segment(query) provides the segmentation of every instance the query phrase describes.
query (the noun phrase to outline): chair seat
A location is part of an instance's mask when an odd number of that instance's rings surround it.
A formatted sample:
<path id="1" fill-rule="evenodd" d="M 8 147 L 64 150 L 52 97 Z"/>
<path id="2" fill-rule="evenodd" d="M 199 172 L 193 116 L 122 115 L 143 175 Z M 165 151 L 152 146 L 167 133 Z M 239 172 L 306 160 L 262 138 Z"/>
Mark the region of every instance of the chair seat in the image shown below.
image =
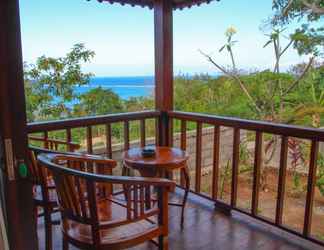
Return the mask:
<path id="1" fill-rule="evenodd" d="M 149 221 L 144 219 L 142 220 L 111 228 L 105 229 L 100 230 L 101 244 L 109 247 L 119 246 L 123 244 L 127 246 L 127 241 L 134 241 L 137 237 L 140 242 L 142 237 L 143 243 L 148 238 L 143 236 L 148 234 L 152 237 L 159 236 L 160 230 L 156 222 L 157 220 L 153 215 Z M 65 227 L 63 230 L 67 237 L 81 243 L 90 245 L 93 243 L 92 238 L 91 226 L 83 224 L 70 220 L 66 220 Z M 108 214 L 106 209 L 103 208 L 108 206 L 102 204 L 98 207 L 100 207 L 98 216 L 100 220 L 100 223 L 104 223 L 112 221 L 117 221 L 121 219 L 125 219 L 126 213 L 126 208 L 113 203 L 109 205 L 110 208 Z"/>

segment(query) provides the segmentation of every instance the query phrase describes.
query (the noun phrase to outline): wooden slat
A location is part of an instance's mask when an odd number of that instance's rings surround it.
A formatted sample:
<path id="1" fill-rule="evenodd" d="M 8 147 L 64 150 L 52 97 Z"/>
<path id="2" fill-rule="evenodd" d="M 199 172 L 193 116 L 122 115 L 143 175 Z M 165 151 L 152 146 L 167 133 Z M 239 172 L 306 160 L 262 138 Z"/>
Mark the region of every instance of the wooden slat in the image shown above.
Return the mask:
<path id="1" fill-rule="evenodd" d="M 187 132 L 186 134 L 187 130 L 187 124 L 185 120 L 181 120 L 181 141 L 180 146 L 182 150 L 186 150 Z"/>
<path id="2" fill-rule="evenodd" d="M 167 121 L 169 122 L 168 129 L 169 127 L 168 133 L 169 133 L 168 137 L 169 141 L 168 142 L 168 146 L 173 147 L 173 119 L 171 118 Z"/>
<path id="3" fill-rule="evenodd" d="M 288 149 L 288 137 L 284 136 L 283 135 L 281 144 L 280 161 L 279 177 L 278 182 L 278 191 L 276 211 L 276 215 L 275 222 L 277 225 L 281 225 L 282 223 L 283 212 L 284 204 L 285 187 L 287 167 Z"/>
<path id="4" fill-rule="evenodd" d="M 67 129 L 66 130 L 66 140 L 68 147 L 67 145 L 67 150 L 69 151 L 73 151 L 72 148 L 73 147 L 69 144 L 72 142 L 72 136 L 71 129 L 69 128 Z"/>
<path id="5" fill-rule="evenodd" d="M 319 142 L 315 140 L 313 140 L 311 145 L 310 160 L 309 167 L 308 180 L 307 191 L 306 202 L 305 213 L 304 222 L 303 235 L 307 237 L 310 236 L 311 232 L 311 228 L 313 209 L 315 185 L 316 183 L 317 161 L 319 146 Z"/>
<path id="6" fill-rule="evenodd" d="M 124 123 L 124 150 L 128 150 L 130 148 L 129 137 L 129 123 L 130 122 L 126 121 Z"/>
<path id="7" fill-rule="evenodd" d="M 131 186 L 129 185 L 125 185 L 125 189 L 127 200 L 126 199 L 127 213 L 127 218 L 128 220 L 132 219 L 132 206 L 131 202 L 132 198 L 131 191 Z"/>
<path id="8" fill-rule="evenodd" d="M 87 152 L 90 154 L 94 153 L 93 152 L 92 137 L 92 127 L 90 126 L 88 126 L 86 130 L 87 130 Z"/>
<path id="9" fill-rule="evenodd" d="M 107 155 L 111 160 L 112 158 L 112 135 L 111 124 L 109 123 L 107 124 L 106 125 L 106 145 Z"/>
<path id="10" fill-rule="evenodd" d="M 133 188 L 133 196 L 134 212 L 134 218 L 137 218 L 138 216 L 138 204 L 139 206 L 138 201 L 138 185 L 134 185 Z"/>
<path id="11" fill-rule="evenodd" d="M 263 134 L 260 132 L 256 132 L 255 145 L 254 161 L 253 180 L 252 202 L 251 212 L 253 216 L 257 215 L 258 211 L 259 192 L 260 182 L 260 177 L 262 164 L 263 154 Z"/>
<path id="12" fill-rule="evenodd" d="M 237 199 L 237 188 L 238 182 L 239 162 L 239 158 L 240 138 L 240 129 L 238 128 L 234 128 L 233 141 L 233 151 L 232 168 L 232 172 L 231 199 L 231 205 L 232 207 L 236 207 Z"/>
<path id="13" fill-rule="evenodd" d="M 197 123 L 196 134 L 196 164 L 195 183 L 195 190 L 196 192 L 200 192 L 201 186 L 201 175 L 202 151 L 202 123 Z"/>
<path id="14" fill-rule="evenodd" d="M 140 185 L 140 215 L 143 216 L 145 211 L 145 199 L 144 190 L 144 186 L 142 185 Z"/>
<path id="15" fill-rule="evenodd" d="M 187 125 L 185 120 L 181 120 L 181 131 L 180 146 L 182 150 L 186 150 L 187 132 L 186 134 L 187 129 Z M 180 183 L 182 187 L 185 185 L 185 179 L 183 173 L 184 172 L 181 172 L 180 177 Z"/>
<path id="16" fill-rule="evenodd" d="M 159 125 L 161 121 L 161 118 L 159 117 L 155 119 L 155 145 L 158 146 L 159 146 L 160 130 L 160 125 Z"/>
<path id="17" fill-rule="evenodd" d="M 140 120 L 140 141 L 141 141 L 140 143 L 141 147 L 145 147 L 146 143 L 146 130 L 145 119 L 141 119 L 143 120 Z"/>
<path id="18" fill-rule="evenodd" d="M 44 134 L 44 146 L 43 144 L 44 148 L 49 149 L 48 136 L 48 131 L 45 131 Z"/>
<path id="19" fill-rule="evenodd" d="M 213 153 L 213 166 L 212 185 L 212 197 L 215 201 L 217 198 L 218 192 L 218 188 L 219 170 L 220 150 L 220 126 L 215 126 L 214 129 L 214 134 Z"/>
<path id="20" fill-rule="evenodd" d="M 94 183 L 88 180 L 86 180 L 86 184 L 87 190 L 88 200 L 90 217 L 92 221 L 98 221 L 98 213 L 96 197 L 96 183 Z M 98 242 L 100 242 L 99 223 L 97 224 L 93 223 L 91 226 L 92 231 L 92 235 L 94 243 L 94 248 L 98 248 Z"/>

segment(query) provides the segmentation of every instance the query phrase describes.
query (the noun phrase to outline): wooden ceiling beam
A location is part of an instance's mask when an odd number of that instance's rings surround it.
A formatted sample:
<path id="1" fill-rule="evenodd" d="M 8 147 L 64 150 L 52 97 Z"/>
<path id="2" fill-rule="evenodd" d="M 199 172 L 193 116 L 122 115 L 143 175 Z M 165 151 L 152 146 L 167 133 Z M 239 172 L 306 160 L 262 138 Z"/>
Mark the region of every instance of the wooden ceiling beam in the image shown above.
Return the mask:
<path id="1" fill-rule="evenodd" d="M 154 0 L 145 0 L 147 1 L 139 0 L 96 0 L 101 3 L 105 2 L 109 2 L 110 4 L 117 3 L 123 5 L 127 4 L 132 6 L 132 7 L 136 6 L 147 7 L 151 9 L 154 7 Z M 182 10 L 184 8 L 191 8 L 191 7 L 196 5 L 199 6 L 204 3 L 210 4 L 209 3 L 214 0 L 183 0 L 178 2 L 176 1 L 171 1 L 173 10 L 178 9 Z M 92 0 L 88 0 L 86 1 L 90 1 Z M 219 1 L 221 0 L 217 0 L 215 1 Z"/>

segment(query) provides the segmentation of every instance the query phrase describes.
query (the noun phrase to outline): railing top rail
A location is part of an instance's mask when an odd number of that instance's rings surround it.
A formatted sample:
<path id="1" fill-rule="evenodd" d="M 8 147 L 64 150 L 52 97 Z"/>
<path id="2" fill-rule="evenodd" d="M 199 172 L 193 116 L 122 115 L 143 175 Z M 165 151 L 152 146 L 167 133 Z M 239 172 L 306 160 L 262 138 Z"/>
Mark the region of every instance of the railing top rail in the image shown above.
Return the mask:
<path id="1" fill-rule="evenodd" d="M 27 124 L 28 133 L 34 133 L 46 131 L 62 130 L 65 129 L 83 127 L 103 124 L 116 122 L 136 120 L 159 117 L 160 113 L 159 111 L 142 111 L 140 112 L 136 112 L 122 113 L 105 115 L 89 117 L 76 118 L 68 119 L 53 121 L 48 121 L 31 123 Z"/>
<path id="2" fill-rule="evenodd" d="M 170 117 L 179 119 L 204 123 L 224 126 L 243 129 L 255 131 L 259 131 L 264 133 L 268 133 L 294 137 L 313 140 L 324 141 L 324 130 L 322 129 L 310 128 L 299 126 L 259 121 L 228 117 L 219 116 L 197 113 L 186 112 L 176 111 L 169 111 L 168 113 Z"/>

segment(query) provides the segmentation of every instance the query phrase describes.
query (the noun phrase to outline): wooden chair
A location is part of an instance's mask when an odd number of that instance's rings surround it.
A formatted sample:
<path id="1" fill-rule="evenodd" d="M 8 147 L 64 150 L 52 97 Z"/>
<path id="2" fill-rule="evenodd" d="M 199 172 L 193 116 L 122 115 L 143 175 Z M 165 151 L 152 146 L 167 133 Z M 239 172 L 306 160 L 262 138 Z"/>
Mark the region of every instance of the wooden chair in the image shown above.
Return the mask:
<path id="1" fill-rule="evenodd" d="M 47 171 L 41 172 L 37 162 L 37 154 L 52 151 L 29 147 L 29 163 L 30 179 L 33 184 L 33 197 L 34 205 L 35 225 L 37 228 L 38 221 L 38 217 L 44 217 L 45 233 L 45 240 L 46 250 L 52 250 L 52 226 L 60 223 L 57 221 L 53 221 L 51 215 L 56 212 L 58 212 L 58 207 L 54 182 L 50 176 Z M 41 207 L 42 213 L 39 212 Z"/>
<path id="2" fill-rule="evenodd" d="M 54 150 L 62 149 L 61 147 L 74 151 L 80 148 L 80 145 L 72 142 L 69 143 L 64 141 L 57 140 L 47 139 L 36 137 L 29 137 L 29 142 L 41 142 L 44 148 L 29 146 L 29 163 L 30 179 L 33 183 L 34 197 L 34 203 L 36 226 L 37 226 L 38 217 L 44 217 L 45 231 L 45 240 L 46 250 L 52 250 L 52 226 L 61 223 L 58 221 L 52 220 L 52 214 L 58 212 L 57 196 L 53 179 L 50 174 L 45 171 L 41 172 L 36 159 L 38 154 L 43 153 L 60 153 Z M 42 208 L 42 213 L 39 213 L 39 208 Z M 70 154 L 73 152 L 66 152 L 66 154 Z"/>
<path id="3" fill-rule="evenodd" d="M 105 165 L 116 164 L 111 160 L 102 160 L 87 156 L 75 156 L 42 154 L 37 157 L 40 164 L 52 172 L 56 186 L 61 213 L 62 217 L 63 249 L 68 250 L 69 243 L 81 249 L 97 249 L 104 250 L 128 248 L 142 243 L 146 241 L 151 241 L 157 245 L 159 249 L 168 249 L 168 192 L 173 191 L 175 187 L 175 183 L 165 179 L 136 177 L 127 177 L 88 173 L 81 171 L 89 165 L 100 172 L 102 172 L 101 167 Z M 118 191 L 115 195 L 110 191 L 113 185 L 123 186 L 126 187 L 127 199 Z M 157 202 L 152 201 L 144 195 L 146 190 L 154 188 L 157 192 Z M 149 209 L 145 206 L 148 202 L 152 203 Z M 152 240 L 157 237 L 159 242 Z"/>

